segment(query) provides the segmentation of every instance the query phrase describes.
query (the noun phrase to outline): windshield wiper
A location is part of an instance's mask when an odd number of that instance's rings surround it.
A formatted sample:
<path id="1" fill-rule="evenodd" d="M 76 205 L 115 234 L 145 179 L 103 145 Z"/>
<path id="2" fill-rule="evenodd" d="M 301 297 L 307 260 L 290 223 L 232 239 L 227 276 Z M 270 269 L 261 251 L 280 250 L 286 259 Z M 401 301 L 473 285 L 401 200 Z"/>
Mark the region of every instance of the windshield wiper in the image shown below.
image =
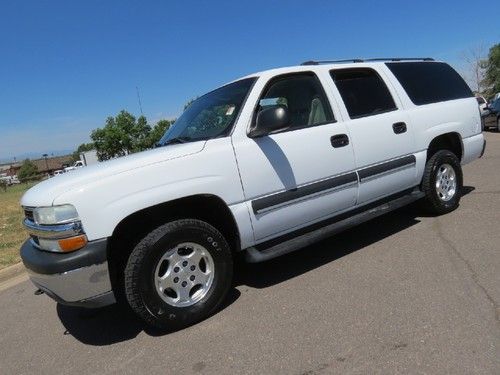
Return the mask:
<path id="1" fill-rule="evenodd" d="M 158 145 L 158 147 L 164 146 L 172 144 L 176 144 L 176 143 L 180 144 L 188 142 L 191 140 L 191 137 L 175 137 L 170 139 L 169 139 L 162 144 Z"/>

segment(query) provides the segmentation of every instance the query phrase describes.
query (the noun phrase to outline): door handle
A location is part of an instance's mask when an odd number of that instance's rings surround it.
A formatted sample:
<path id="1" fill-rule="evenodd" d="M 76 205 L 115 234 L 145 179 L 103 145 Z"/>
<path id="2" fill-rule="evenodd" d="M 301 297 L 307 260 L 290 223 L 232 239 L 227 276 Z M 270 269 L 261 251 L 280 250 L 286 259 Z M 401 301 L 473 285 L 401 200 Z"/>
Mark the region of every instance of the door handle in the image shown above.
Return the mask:
<path id="1" fill-rule="evenodd" d="M 337 148 L 347 146 L 349 143 L 349 139 L 347 135 L 345 134 L 338 134 L 336 135 L 335 135 L 330 138 L 331 144 L 334 148 Z"/>
<path id="2" fill-rule="evenodd" d="M 397 122 L 392 125 L 394 133 L 397 134 L 405 133 L 407 131 L 407 127 L 405 123 L 403 122 Z"/>

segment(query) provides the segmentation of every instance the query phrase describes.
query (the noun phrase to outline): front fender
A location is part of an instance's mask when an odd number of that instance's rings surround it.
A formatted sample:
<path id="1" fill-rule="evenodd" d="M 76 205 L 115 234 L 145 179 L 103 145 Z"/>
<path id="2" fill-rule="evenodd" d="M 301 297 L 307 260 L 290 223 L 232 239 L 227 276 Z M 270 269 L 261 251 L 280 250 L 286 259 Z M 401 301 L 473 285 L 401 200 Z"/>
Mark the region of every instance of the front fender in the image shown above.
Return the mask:
<path id="1" fill-rule="evenodd" d="M 150 165 L 107 177 L 81 187 L 74 189 L 62 194 L 55 199 L 54 204 L 74 204 L 79 214 L 85 231 L 90 240 L 102 238 L 111 236 L 118 223 L 128 216 L 140 210 L 187 196 L 202 194 L 218 195 L 228 206 L 245 201 L 234 156 L 229 138 L 222 138 L 208 142 L 204 151 L 200 153 L 162 163 Z"/>

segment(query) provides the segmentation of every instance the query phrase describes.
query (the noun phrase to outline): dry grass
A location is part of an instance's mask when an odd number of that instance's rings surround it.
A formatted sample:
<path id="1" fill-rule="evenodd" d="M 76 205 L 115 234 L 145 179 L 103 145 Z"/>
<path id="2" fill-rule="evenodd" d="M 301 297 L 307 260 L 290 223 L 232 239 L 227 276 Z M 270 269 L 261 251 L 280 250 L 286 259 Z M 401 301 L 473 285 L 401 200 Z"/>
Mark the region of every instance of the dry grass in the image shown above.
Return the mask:
<path id="1" fill-rule="evenodd" d="M 20 262 L 19 252 L 20 246 L 28 236 L 22 225 L 22 220 L 24 215 L 19 203 L 21 197 L 27 189 L 34 185 L 34 183 L 27 183 L 8 187 L 6 193 L 0 188 L 0 269 L 14 264 Z"/>

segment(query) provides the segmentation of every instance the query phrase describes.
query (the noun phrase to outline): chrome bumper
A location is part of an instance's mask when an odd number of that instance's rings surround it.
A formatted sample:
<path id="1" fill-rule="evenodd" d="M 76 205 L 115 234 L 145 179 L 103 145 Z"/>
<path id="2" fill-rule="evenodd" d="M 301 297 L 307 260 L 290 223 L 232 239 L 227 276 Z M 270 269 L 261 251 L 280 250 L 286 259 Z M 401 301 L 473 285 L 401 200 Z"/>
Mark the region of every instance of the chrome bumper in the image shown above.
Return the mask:
<path id="1" fill-rule="evenodd" d="M 92 241 L 84 248 L 68 254 L 57 254 L 40 250 L 39 251 L 29 240 L 24 243 L 21 249 L 21 257 L 28 271 L 30 278 L 34 285 L 42 290 L 48 295 L 61 304 L 88 307 L 100 307 L 114 303 L 115 299 L 110 280 L 106 255 L 106 240 Z"/>
<path id="2" fill-rule="evenodd" d="M 112 304 L 116 302 L 111 287 L 108 272 L 107 262 L 101 264 L 77 269 L 59 274 L 49 275 L 38 274 L 28 270 L 30 278 L 34 285 L 43 291 L 49 296 L 61 304 L 79 306 L 92 308 L 104 306 Z"/>
<path id="3" fill-rule="evenodd" d="M 49 239 L 54 239 L 65 238 L 75 236 L 80 234 L 84 234 L 82 227 L 80 222 L 75 222 L 64 224 L 42 226 L 35 223 L 33 221 L 26 218 L 23 222 L 24 226 L 30 234 L 39 237 Z"/>

